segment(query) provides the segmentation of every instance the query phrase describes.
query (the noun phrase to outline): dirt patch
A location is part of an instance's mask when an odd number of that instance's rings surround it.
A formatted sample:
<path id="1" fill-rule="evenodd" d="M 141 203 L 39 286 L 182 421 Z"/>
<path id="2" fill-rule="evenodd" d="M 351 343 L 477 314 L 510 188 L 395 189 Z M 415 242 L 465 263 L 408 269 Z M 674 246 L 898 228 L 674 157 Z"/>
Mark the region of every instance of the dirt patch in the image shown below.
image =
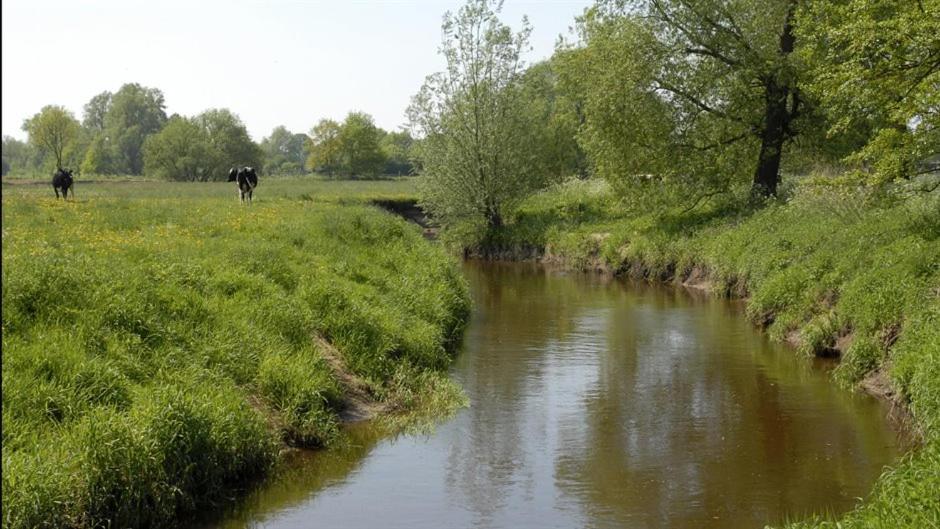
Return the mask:
<path id="1" fill-rule="evenodd" d="M 870 394 L 888 403 L 890 407 L 888 417 L 897 430 L 903 433 L 905 437 L 911 443 L 911 447 L 915 446 L 924 440 L 924 433 L 915 419 L 903 397 L 895 389 L 888 375 L 889 365 L 885 364 L 868 374 L 859 382 L 858 387 Z"/>
<path id="2" fill-rule="evenodd" d="M 341 353 L 331 344 L 321 336 L 316 336 L 314 339 L 319 351 L 340 383 L 343 393 L 343 407 L 339 414 L 340 420 L 345 423 L 352 423 L 369 420 L 380 414 L 391 411 L 391 407 L 387 404 L 376 401 L 372 395 L 368 384 L 349 370 L 342 358 Z"/>
<path id="3" fill-rule="evenodd" d="M 708 272 L 704 267 L 696 266 L 691 269 L 688 275 L 682 283 L 683 286 L 690 288 L 702 290 L 711 292 L 715 289 L 715 285 Z"/>

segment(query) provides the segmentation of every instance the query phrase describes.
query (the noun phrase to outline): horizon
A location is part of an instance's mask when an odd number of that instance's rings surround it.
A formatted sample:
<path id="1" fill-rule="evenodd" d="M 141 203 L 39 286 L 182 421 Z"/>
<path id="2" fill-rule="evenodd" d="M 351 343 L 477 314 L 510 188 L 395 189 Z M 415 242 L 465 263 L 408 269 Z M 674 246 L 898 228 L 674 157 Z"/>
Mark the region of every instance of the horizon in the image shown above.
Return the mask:
<path id="1" fill-rule="evenodd" d="M 377 125 L 392 132 L 406 124 L 405 109 L 428 75 L 441 70 L 445 64 L 438 53 L 443 13 L 456 11 L 464 2 L 456 0 L 419 0 L 336 2 L 315 0 L 268 3 L 246 0 L 230 3 L 212 1 L 190 6 L 178 0 L 159 5 L 139 2 L 93 1 L 70 3 L 59 0 L 32 2 L 18 0 L 2 3 L 2 135 L 27 140 L 21 124 L 46 105 L 62 105 L 82 121 L 84 104 L 103 91 L 114 92 L 128 82 L 162 90 L 168 115 L 192 116 L 212 108 L 227 108 L 240 117 L 255 142 L 260 140 L 281 124 L 293 132 L 307 133 L 321 118 L 341 120 L 352 110 L 370 113 Z M 550 58 L 559 36 L 568 36 L 577 16 L 594 2 L 587 0 L 558 0 L 551 2 L 507 0 L 499 18 L 517 31 L 525 14 L 533 27 L 527 64 Z M 246 36 L 230 36 L 227 28 L 247 28 Z"/>

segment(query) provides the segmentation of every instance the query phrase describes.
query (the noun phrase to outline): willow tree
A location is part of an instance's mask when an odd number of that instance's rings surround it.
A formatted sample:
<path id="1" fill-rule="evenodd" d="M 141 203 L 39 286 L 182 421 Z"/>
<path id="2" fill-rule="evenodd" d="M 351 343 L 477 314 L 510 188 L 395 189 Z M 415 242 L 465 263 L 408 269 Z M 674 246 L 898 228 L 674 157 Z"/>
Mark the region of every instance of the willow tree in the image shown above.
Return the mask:
<path id="1" fill-rule="evenodd" d="M 599 2 L 578 23 L 583 46 L 567 52 L 569 84 L 581 91 L 586 119 L 580 135 L 599 172 L 608 176 L 624 190 L 656 189 L 656 193 L 696 201 L 747 182 L 754 196 L 775 196 L 780 180 L 780 164 L 786 142 L 797 134 L 796 121 L 802 105 L 792 53 L 795 46 L 793 27 L 797 0 L 612 0 Z"/>
<path id="2" fill-rule="evenodd" d="M 531 28 L 524 18 L 521 30 L 515 33 L 498 19 L 502 3 L 485 0 L 469 0 L 455 15 L 448 13 L 444 16 L 441 52 L 446 60 L 447 70 L 428 77 L 419 93 L 414 97 L 408 111 L 411 127 L 420 139 L 416 154 L 420 166 L 419 179 L 423 207 L 442 224 L 470 223 L 490 233 L 501 226 L 507 216 L 528 193 L 544 183 L 545 175 L 537 149 L 533 148 L 534 137 L 520 87 L 524 66 L 521 55 L 527 49 Z"/>

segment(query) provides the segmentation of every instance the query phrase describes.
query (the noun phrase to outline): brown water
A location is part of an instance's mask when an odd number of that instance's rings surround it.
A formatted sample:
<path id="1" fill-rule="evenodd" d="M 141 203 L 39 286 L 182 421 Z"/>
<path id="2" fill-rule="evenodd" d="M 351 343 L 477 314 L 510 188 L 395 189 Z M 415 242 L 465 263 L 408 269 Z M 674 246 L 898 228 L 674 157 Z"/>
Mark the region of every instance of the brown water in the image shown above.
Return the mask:
<path id="1" fill-rule="evenodd" d="M 551 273 L 533 265 L 469 263 L 465 266 L 476 308 L 452 374 L 467 392 L 472 405 L 428 435 L 382 437 L 368 427 L 351 428 L 347 442 L 333 450 L 297 454 L 288 470 L 232 509 L 219 527 L 468 528 L 571 527 L 666 528 L 759 527 L 816 512 L 845 512 L 867 493 L 884 465 L 898 457 L 898 438 L 887 423 L 883 406 L 872 398 L 836 389 L 828 380 L 827 366 L 799 358 L 792 351 L 769 342 L 741 316 L 741 305 L 674 288 L 622 282 L 593 275 Z"/>

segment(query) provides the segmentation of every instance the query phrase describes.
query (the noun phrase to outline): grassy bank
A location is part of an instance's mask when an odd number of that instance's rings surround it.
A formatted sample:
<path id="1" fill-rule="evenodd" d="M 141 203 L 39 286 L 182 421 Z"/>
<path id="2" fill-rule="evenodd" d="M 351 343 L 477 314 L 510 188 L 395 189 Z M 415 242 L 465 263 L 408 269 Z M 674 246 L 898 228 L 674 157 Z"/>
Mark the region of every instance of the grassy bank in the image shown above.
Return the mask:
<path id="1" fill-rule="evenodd" d="M 793 527 L 940 527 L 940 371 L 940 198 L 935 194 L 888 206 L 874 207 L 858 199 L 800 190 L 791 200 L 754 210 L 714 206 L 663 216 L 625 213 L 607 187 L 599 182 L 571 182 L 531 197 L 502 232 L 470 250 L 496 258 L 539 258 L 577 269 L 592 269 L 693 285 L 723 294 L 746 297 L 748 318 L 765 327 L 773 339 L 791 341 L 803 355 L 842 355 L 833 378 L 846 386 L 860 385 L 907 406 L 926 446 L 885 472 L 870 497 L 856 511 L 835 522 L 822 519 Z"/>
<path id="2" fill-rule="evenodd" d="M 367 402 L 381 409 L 411 409 L 461 398 L 443 373 L 469 310 L 467 287 L 452 259 L 422 239 L 420 229 L 364 203 L 409 194 L 407 182 L 354 183 L 295 180 L 261 182 L 253 207 L 238 205 L 232 184 L 77 184 L 77 202 L 55 201 L 46 187 L 18 185 L 3 188 L 3 359 L 3 527 L 72 526 L 164 526 L 231 495 L 232 490 L 268 472 L 282 445 L 321 446 L 334 439 L 341 415 Z"/>

